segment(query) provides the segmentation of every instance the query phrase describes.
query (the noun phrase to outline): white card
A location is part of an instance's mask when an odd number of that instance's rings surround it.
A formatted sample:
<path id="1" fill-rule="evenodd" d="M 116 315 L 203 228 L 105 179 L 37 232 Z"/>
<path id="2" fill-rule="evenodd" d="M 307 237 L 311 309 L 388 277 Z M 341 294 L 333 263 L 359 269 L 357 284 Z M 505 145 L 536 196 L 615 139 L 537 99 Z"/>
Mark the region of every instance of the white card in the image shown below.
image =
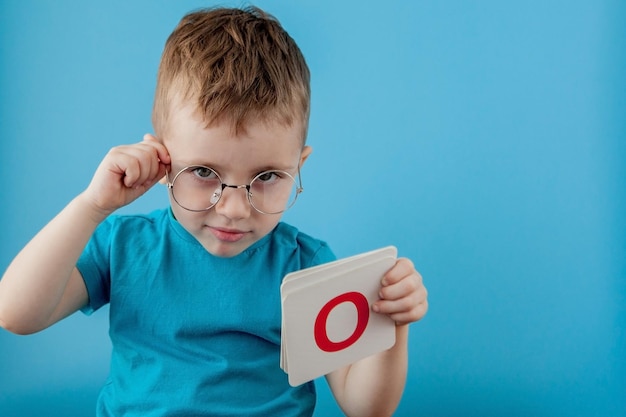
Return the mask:
<path id="1" fill-rule="evenodd" d="M 349 270 L 356 266 L 362 265 L 365 263 L 370 263 L 378 259 L 386 257 L 397 258 L 397 249 L 393 246 L 388 246 L 379 249 L 359 254 L 346 258 L 308 268 L 290 273 L 285 276 L 281 285 L 281 294 L 284 296 L 293 289 L 297 289 L 320 281 Z M 330 269 L 333 274 L 321 274 L 325 269 Z M 309 277 L 314 276 L 314 278 Z"/>
<path id="2" fill-rule="evenodd" d="M 393 246 L 389 246 L 378 249 L 316 266 L 293 272 L 285 276 L 281 288 L 281 295 L 283 300 L 292 290 L 298 290 L 310 285 L 316 285 L 320 282 L 334 277 L 350 270 L 357 266 L 372 262 L 378 259 L 386 257 L 391 257 L 396 258 L 397 254 L 397 249 Z M 285 333 L 284 330 L 281 334 L 281 350 L 280 367 L 287 372 L 285 349 L 284 337 Z M 282 326 L 284 328 L 285 313 L 282 318 L 283 321 Z M 328 272 L 324 271 L 331 270 Z"/>
<path id="3" fill-rule="evenodd" d="M 379 298 L 378 294 L 382 277 L 395 263 L 397 251 L 393 246 L 374 251 L 289 274 L 285 279 L 281 288 L 283 303 L 283 323 L 281 346 L 281 367 L 289 376 L 289 384 L 296 386 L 393 346 L 395 342 L 395 324 L 388 316 L 374 313 L 370 307 Z"/>

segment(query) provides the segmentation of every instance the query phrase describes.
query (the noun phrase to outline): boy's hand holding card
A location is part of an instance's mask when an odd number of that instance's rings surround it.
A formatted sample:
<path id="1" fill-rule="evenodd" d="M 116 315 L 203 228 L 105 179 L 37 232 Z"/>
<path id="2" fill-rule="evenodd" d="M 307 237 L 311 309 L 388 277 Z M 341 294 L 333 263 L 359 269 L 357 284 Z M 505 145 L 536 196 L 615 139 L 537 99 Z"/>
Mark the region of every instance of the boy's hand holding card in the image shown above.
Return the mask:
<path id="1" fill-rule="evenodd" d="M 366 357 L 390 348 L 395 344 L 395 323 L 388 316 L 374 313 L 370 306 L 378 300 L 381 281 L 385 273 L 396 263 L 397 249 L 391 246 L 385 248 L 288 274 L 281 285 L 282 311 L 281 367 L 289 376 L 289 383 L 294 387 Z"/>

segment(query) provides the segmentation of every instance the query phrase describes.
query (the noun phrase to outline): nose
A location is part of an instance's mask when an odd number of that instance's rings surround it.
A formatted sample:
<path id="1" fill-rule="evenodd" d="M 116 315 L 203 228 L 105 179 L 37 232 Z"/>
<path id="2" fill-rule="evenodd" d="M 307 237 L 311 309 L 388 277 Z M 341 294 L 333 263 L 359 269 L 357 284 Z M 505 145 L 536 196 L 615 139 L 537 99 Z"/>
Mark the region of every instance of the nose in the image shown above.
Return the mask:
<path id="1" fill-rule="evenodd" d="M 221 189 L 221 195 L 214 208 L 217 213 L 231 219 L 240 219 L 249 217 L 251 208 L 248 198 L 248 191 L 246 186 L 238 186 L 226 185 L 222 191 Z"/>

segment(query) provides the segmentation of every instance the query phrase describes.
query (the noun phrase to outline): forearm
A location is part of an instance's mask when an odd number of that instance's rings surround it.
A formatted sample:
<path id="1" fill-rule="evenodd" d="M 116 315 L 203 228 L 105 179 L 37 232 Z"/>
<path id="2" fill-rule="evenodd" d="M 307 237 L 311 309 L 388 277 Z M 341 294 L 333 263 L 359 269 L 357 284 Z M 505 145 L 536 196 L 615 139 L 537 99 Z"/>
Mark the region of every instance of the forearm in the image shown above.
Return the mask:
<path id="1" fill-rule="evenodd" d="M 63 298 L 79 257 L 96 227 L 106 216 L 94 209 L 81 195 L 74 199 L 27 244 L 8 267 L 0 283 L 0 324 L 12 331 L 20 333 L 31 333 L 49 326 L 52 315 L 59 314 L 58 310 Z M 73 294 L 81 294 L 74 287 Z M 69 300 L 77 304 L 77 300 Z"/>
<path id="2" fill-rule="evenodd" d="M 333 391 L 340 406 L 347 416 L 391 416 L 400 402 L 405 386 L 408 361 L 408 325 L 396 327 L 396 344 L 390 349 L 357 362 L 352 365 L 329 376 L 329 383 L 334 384 Z"/>
<path id="3" fill-rule="evenodd" d="M 146 135 L 141 143 L 112 148 L 100 164 L 86 190 L 76 198 L 27 244 L 11 264 L 0 282 L 0 325 L 17 333 L 32 333 L 48 326 L 80 308 L 88 301 L 87 290 L 80 274 L 76 268 L 76 263 L 96 228 L 109 214 L 135 200 L 165 176 L 170 159 L 167 149 L 151 135 Z"/>

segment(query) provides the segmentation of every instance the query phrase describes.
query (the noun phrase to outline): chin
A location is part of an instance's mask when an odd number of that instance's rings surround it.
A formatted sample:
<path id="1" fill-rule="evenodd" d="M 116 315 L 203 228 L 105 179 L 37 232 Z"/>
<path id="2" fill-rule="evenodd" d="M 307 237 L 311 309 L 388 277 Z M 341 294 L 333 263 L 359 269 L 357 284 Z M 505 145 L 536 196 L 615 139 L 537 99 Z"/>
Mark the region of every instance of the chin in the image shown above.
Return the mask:
<path id="1" fill-rule="evenodd" d="M 229 244 L 219 243 L 220 244 L 203 245 L 206 250 L 213 255 L 218 257 L 227 258 L 233 257 L 238 255 L 248 248 L 250 245 L 241 246 Z"/>

